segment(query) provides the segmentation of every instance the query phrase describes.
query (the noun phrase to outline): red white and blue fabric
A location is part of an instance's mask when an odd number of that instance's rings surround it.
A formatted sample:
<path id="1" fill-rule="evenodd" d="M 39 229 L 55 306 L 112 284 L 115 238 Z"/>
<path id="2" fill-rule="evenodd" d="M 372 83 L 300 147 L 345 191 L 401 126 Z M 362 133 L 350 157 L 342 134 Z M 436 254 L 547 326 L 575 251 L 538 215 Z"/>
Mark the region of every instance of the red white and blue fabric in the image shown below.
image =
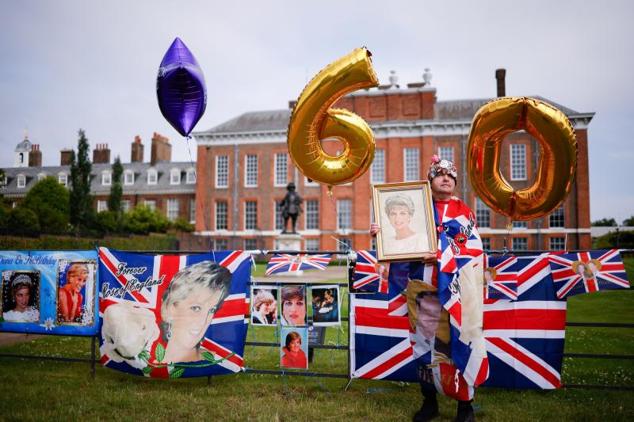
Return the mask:
<path id="1" fill-rule="evenodd" d="M 495 387 L 534 389 L 555 389 L 561 386 L 561 371 L 564 345 L 566 314 L 566 302 L 557 298 L 550 270 L 548 254 L 537 256 L 517 257 L 516 261 L 508 270 L 517 274 L 517 299 L 486 299 L 484 307 L 484 330 L 491 374 L 485 385 Z M 499 265 L 509 257 L 489 257 L 490 265 Z"/>
<path id="2" fill-rule="evenodd" d="M 350 329 L 352 334 L 350 348 L 351 357 L 350 376 L 354 378 L 377 379 L 409 381 L 418 381 L 417 371 L 418 365 L 413 355 L 413 344 L 409 336 L 410 327 L 407 312 L 406 298 L 392 281 L 392 272 L 390 272 L 390 282 L 392 286 L 388 289 L 388 293 L 354 294 L 350 295 L 351 304 L 350 313 Z"/>
<path id="3" fill-rule="evenodd" d="M 293 272 L 297 272 L 303 270 L 312 270 L 310 269 L 325 270 L 331 259 L 331 254 L 325 254 L 312 255 L 308 254 L 298 254 L 294 255 L 290 254 L 276 254 L 270 258 L 265 274 L 266 275 L 270 275 L 278 273 Z"/>
<path id="4" fill-rule="evenodd" d="M 550 256 L 550 264 L 552 271 L 552 275 L 557 291 L 557 297 L 561 299 L 566 297 L 584 293 L 590 293 L 602 290 L 621 289 L 630 287 L 623 262 L 618 249 L 612 249 Z"/>
<path id="5" fill-rule="evenodd" d="M 376 258 L 376 251 L 360 250 L 356 251 L 357 259 L 354 268 L 354 273 L 352 283 L 352 290 L 356 292 L 373 292 L 388 293 L 388 277 L 385 277 L 389 270 L 389 264 L 385 263 L 379 263 Z"/>
<path id="6" fill-rule="evenodd" d="M 158 255 L 123 252 L 101 247 L 99 251 L 100 290 L 99 311 L 101 317 L 109 306 L 122 302 L 130 302 L 135 306 L 149 309 L 155 315 L 157 326 L 161 320 L 161 307 L 163 294 L 174 276 L 180 269 L 204 261 L 213 261 L 230 270 L 232 274 L 232 279 L 229 294 L 221 306 L 216 311 L 201 343 L 201 348 L 214 354 L 217 359 L 226 358 L 222 362 L 211 366 L 186 368 L 180 377 L 208 376 L 238 372 L 244 369 L 244 348 L 248 324 L 249 300 L 248 285 L 251 269 L 251 256 L 243 251 L 227 251 L 190 255 Z M 103 365 L 123 372 L 160 378 L 166 378 L 170 376 L 169 368 L 156 368 L 147 374 L 125 362 L 115 362 L 102 352 L 100 360 Z M 160 284 L 134 291 L 129 287 L 134 283 L 150 279 L 157 280 L 164 278 Z M 145 268 L 144 272 L 133 275 L 118 275 L 120 265 L 127 267 Z M 164 348 L 166 344 L 160 337 L 151 346 L 150 355 L 154 360 L 157 346 L 161 344 Z M 124 294 L 117 296 L 107 295 L 108 289 L 121 288 Z M 103 346 L 102 337 L 100 341 Z"/>
<path id="7" fill-rule="evenodd" d="M 490 259 L 488 255 L 484 255 L 484 263 L 485 279 L 487 281 L 486 292 L 486 298 L 491 299 L 502 299 L 517 300 L 517 272 L 510 269 L 517 263 L 517 258 L 513 256 L 508 256 L 500 258 L 496 258 Z M 487 280 L 487 272 L 491 275 L 491 281 Z"/>
<path id="8" fill-rule="evenodd" d="M 483 255 L 482 241 L 475 226 L 475 219 L 471 210 L 465 203 L 454 197 L 445 203 L 435 204 L 434 213 L 439 235 L 439 269 L 437 273 L 437 281 L 438 295 L 441 303 L 450 315 L 451 353 L 451 358 L 469 386 L 476 386 L 485 381 L 488 375 L 488 365 L 486 357 L 479 357 L 471 353 L 470 345 L 461 341 L 462 310 L 458 274 L 462 267 Z"/>

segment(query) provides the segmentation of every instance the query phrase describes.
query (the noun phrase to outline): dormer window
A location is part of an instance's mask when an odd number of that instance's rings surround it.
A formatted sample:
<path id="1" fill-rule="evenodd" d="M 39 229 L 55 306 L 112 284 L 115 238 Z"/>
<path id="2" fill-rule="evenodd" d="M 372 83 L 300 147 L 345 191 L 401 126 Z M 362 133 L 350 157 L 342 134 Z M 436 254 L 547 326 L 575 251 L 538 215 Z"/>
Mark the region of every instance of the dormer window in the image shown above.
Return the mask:
<path id="1" fill-rule="evenodd" d="M 68 178 L 66 173 L 59 173 L 58 176 L 58 183 L 59 183 L 65 187 L 67 187 L 67 180 Z"/>
<path id="2" fill-rule="evenodd" d="M 134 172 L 131 170 L 126 170 L 124 173 L 124 185 L 133 185 L 134 183 Z"/>
<path id="3" fill-rule="evenodd" d="M 194 184 L 196 181 L 196 176 L 195 169 L 193 168 L 191 168 L 187 170 L 186 177 L 186 183 L 189 184 Z"/>
<path id="4" fill-rule="evenodd" d="M 175 168 L 170 171 L 170 183 L 171 185 L 175 185 L 180 184 L 181 180 L 181 174 L 180 169 Z"/>
<path id="5" fill-rule="evenodd" d="M 37 178 L 38 182 L 42 180 L 47 177 L 46 173 L 39 173 L 37 176 Z"/>
<path id="6" fill-rule="evenodd" d="M 101 177 L 101 184 L 105 186 L 110 186 L 112 182 L 112 177 L 111 172 L 107 171 L 103 171 Z"/>
<path id="7" fill-rule="evenodd" d="M 0 174 L 0 186 L 6 186 L 7 182 L 7 178 L 6 174 Z"/>
<path id="8" fill-rule="evenodd" d="M 158 176 L 157 171 L 154 169 L 148 169 L 147 174 L 147 184 L 150 185 L 155 185 L 157 184 Z"/>
<path id="9" fill-rule="evenodd" d="M 18 175 L 17 176 L 17 188 L 25 188 L 26 184 L 26 177 L 24 174 L 20 174 Z"/>

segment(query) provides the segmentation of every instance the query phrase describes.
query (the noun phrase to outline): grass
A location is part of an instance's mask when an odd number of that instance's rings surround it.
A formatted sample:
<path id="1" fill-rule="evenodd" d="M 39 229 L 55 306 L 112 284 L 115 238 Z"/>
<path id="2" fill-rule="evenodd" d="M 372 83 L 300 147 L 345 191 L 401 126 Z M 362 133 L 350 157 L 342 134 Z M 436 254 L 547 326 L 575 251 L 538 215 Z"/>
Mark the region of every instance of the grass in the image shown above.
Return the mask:
<path id="1" fill-rule="evenodd" d="M 91 379 L 89 363 L 67 363 L 9 358 L 1 358 L 0 363 L 0 419 L 5 420 L 102 420 L 147 420 L 216 419 L 227 421 L 251 421 L 342 420 L 385 421 L 409 420 L 420 405 L 420 393 L 416 384 L 380 381 L 354 380 L 347 391 L 343 391 L 347 379 L 251 374 L 247 373 L 212 378 L 209 385 L 206 378 L 163 381 L 135 377 L 97 366 L 95 379 Z M 487 421 L 524 421 L 547 420 L 570 421 L 629 421 L 634 419 L 634 404 L 631 391 L 588 389 L 562 389 L 554 391 L 522 391 L 481 388 L 475 397 L 476 418 Z M 632 291 L 621 290 L 576 296 L 568 301 L 568 321 L 634 323 L 634 295 Z M 634 387 L 634 361 L 564 358 L 563 383 L 574 384 L 596 384 Z M 566 338 L 566 353 L 586 353 L 634 354 L 634 336 L 631 329 L 568 327 Z M 0 352 L 6 353 L 90 358 L 90 339 L 50 336 L 33 341 L 2 348 Z M 311 371 L 346 374 L 347 369 L 347 352 L 316 349 Z M 245 359 L 249 367 L 261 369 L 278 369 L 278 347 L 246 347 Z M 249 327 L 248 341 L 276 341 L 275 328 Z M 328 328 L 326 343 L 347 345 L 347 324 L 342 328 Z M 455 414 L 455 402 L 441 396 L 439 421 L 452 420 Z"/>

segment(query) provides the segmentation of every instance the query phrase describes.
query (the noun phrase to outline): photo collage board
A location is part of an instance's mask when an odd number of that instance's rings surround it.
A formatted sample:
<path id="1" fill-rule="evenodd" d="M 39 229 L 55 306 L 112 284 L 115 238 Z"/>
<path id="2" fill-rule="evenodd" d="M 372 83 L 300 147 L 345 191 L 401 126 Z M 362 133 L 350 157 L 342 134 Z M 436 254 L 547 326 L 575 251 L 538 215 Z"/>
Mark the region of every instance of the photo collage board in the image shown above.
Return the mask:
<path id="1" fill-rule="evenodd" d="M 280 284 L 274 285 L 270 284 L 256 284 L 251 287 L 251 325 L 258 326 L 280 327 L 280 367 L 287 369 L 308 369 L 308 349 L 311 332 L 317 327 L 339 326 L 341 322 L 341 303 L 339 286 L 328 284 L 311 285 L 303 284 Z"/>

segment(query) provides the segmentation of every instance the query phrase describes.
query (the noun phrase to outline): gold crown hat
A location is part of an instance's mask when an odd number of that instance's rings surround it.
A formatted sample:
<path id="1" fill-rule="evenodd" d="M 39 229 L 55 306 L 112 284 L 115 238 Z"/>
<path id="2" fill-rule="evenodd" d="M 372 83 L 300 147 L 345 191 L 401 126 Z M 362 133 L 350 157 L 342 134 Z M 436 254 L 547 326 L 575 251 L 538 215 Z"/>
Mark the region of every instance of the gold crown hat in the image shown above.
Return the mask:
<path id="1" fill-rule="evenodd" d="M 457 169 L 455 165 L 452 161 L 445 159 L 440 159 L 437 155 L 433 155 L 431 160 L 431 164 L 428 173 L 428 177 L 429 181 L 433 180 L 437 176 L 443 174 L 443 172 L 454 178 L 457 183 Z"/>

